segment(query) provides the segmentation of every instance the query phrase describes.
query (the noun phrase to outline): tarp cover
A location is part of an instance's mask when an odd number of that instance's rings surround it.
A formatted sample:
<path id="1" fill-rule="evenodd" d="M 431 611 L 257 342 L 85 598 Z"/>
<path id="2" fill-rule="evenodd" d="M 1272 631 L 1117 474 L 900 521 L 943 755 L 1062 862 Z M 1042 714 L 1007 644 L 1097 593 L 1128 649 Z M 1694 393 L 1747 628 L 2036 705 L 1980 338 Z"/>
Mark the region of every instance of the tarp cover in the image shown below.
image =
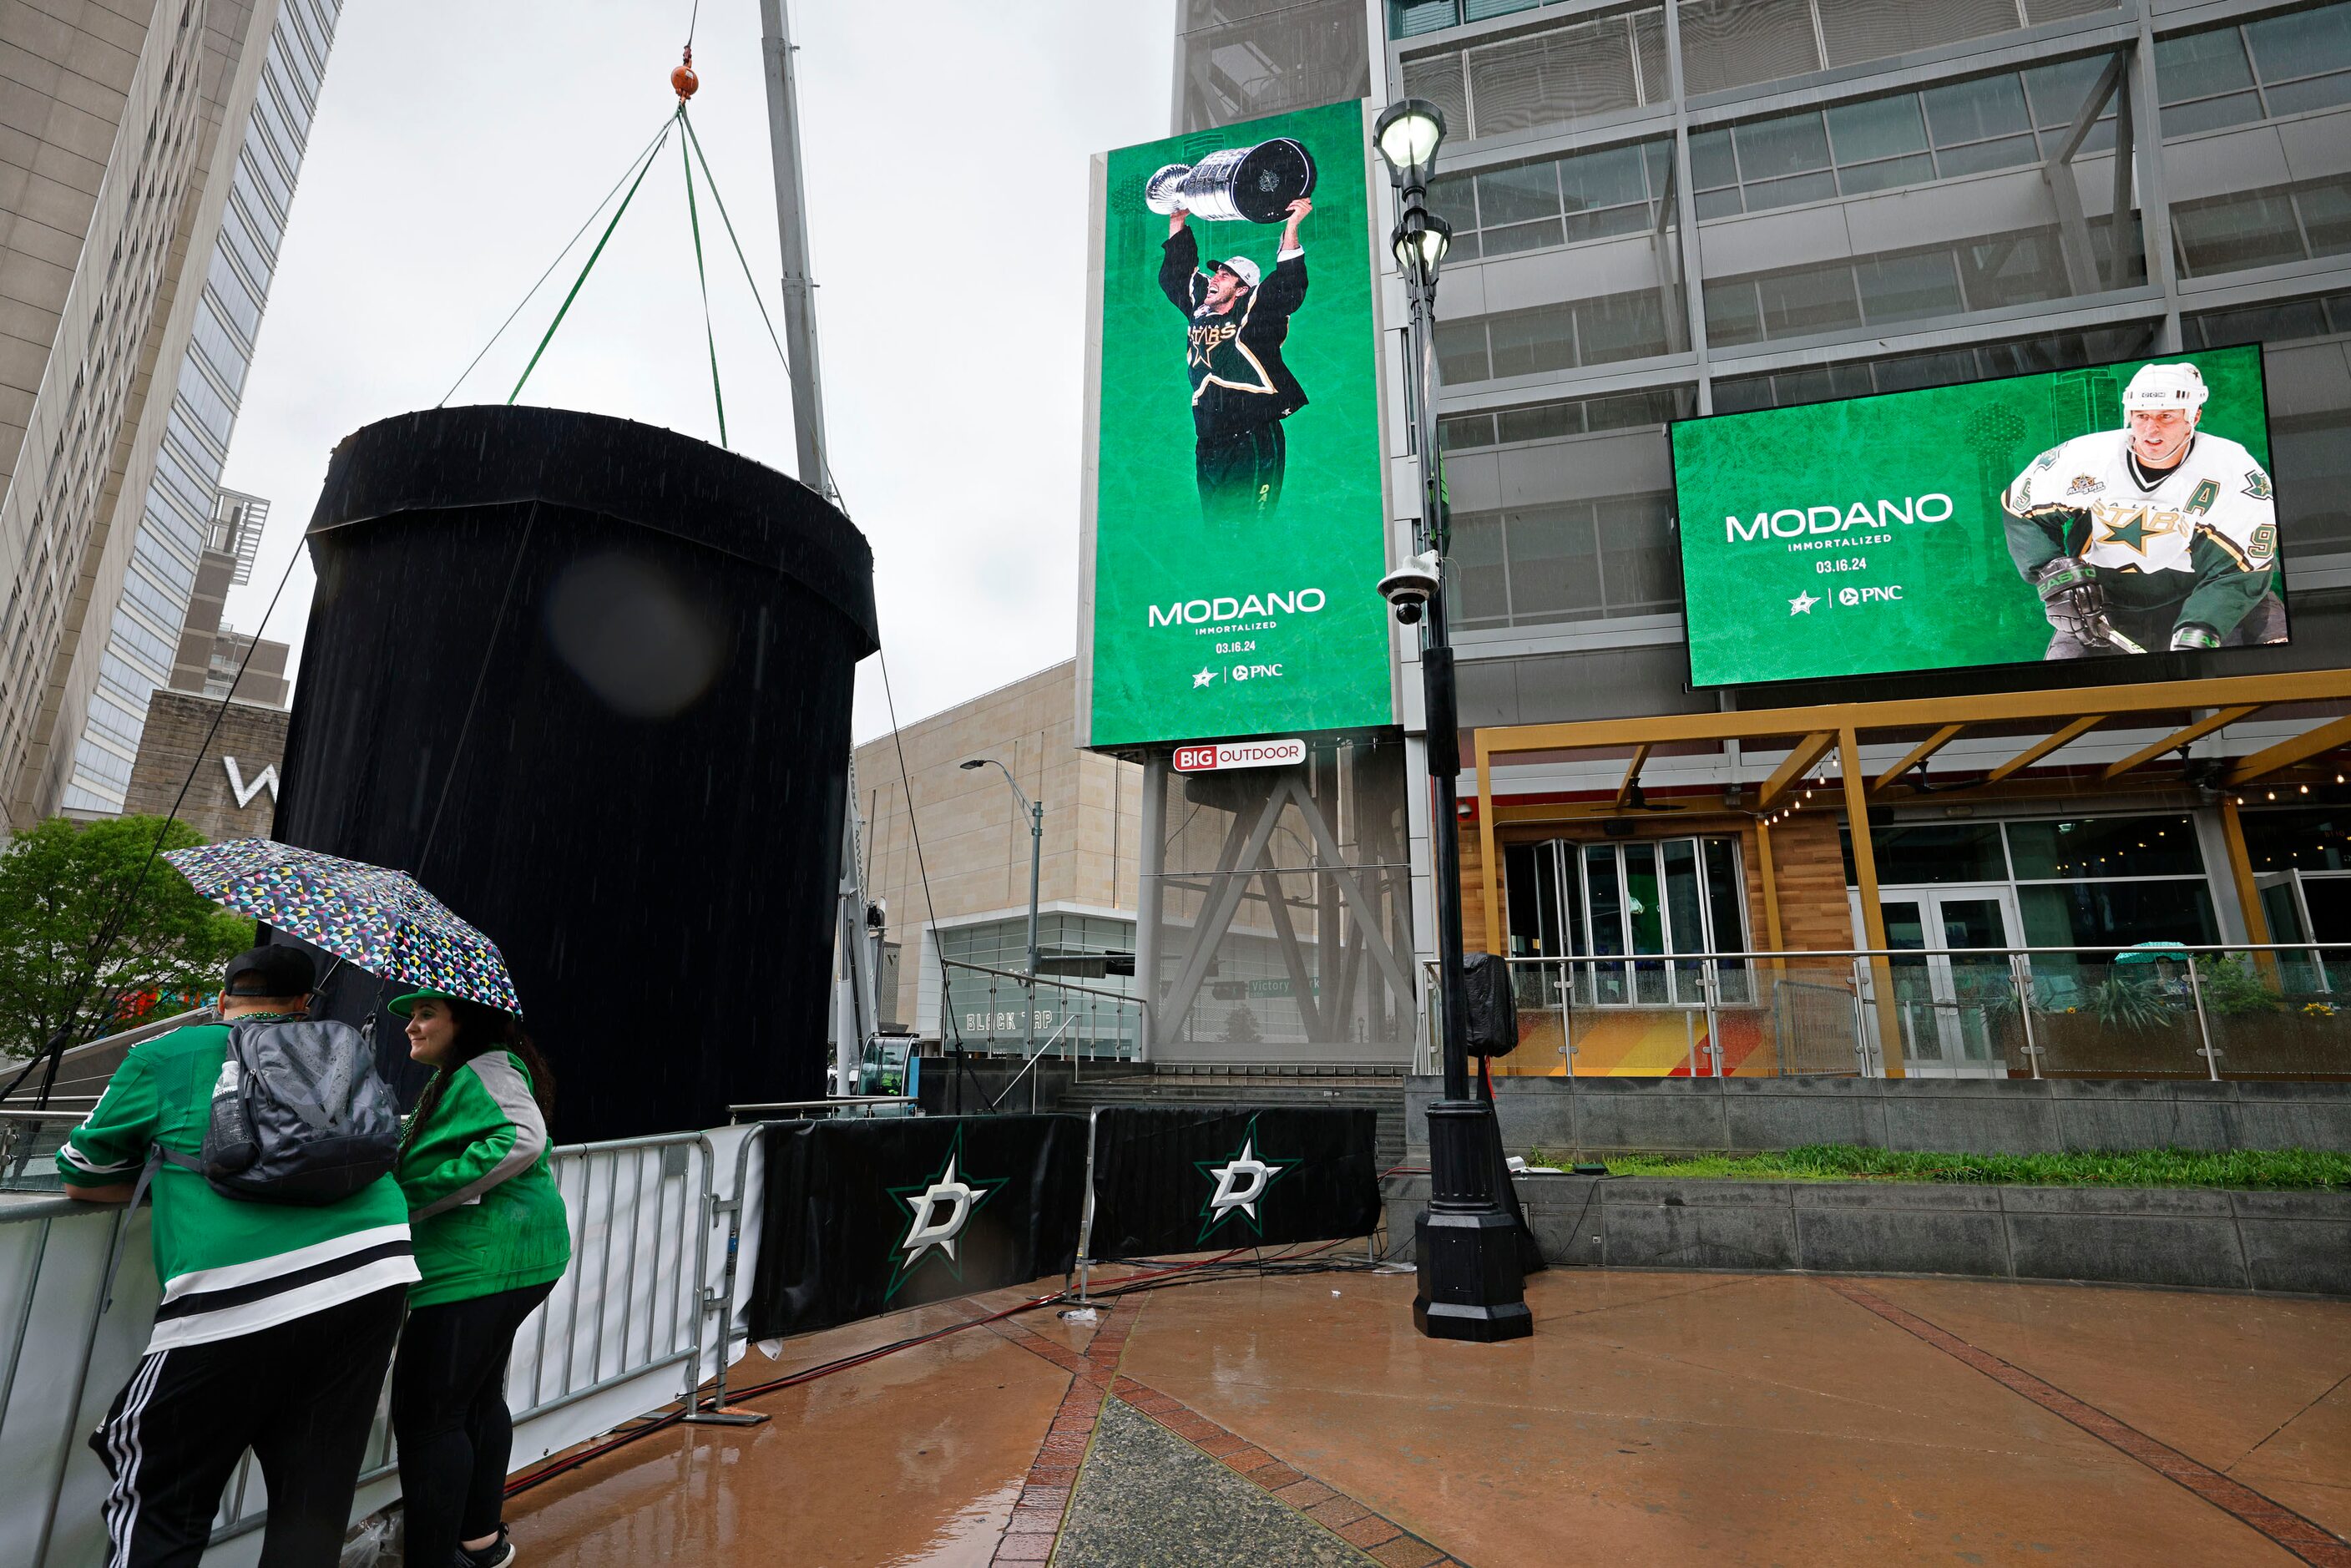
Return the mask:
<path id="1" fill-rule="evenodd" d="M 1381 1215 L 1375 1157 L 1375 1113 L 1366 1108 L 1112 1107 L 1102 1110 L 1095 1135 L 1095 1210 L 1088 1250 L 1100 1260 L 1353 1238 L 1371 1234 Z"/>
<path id="2" fill-rule="evenodd" d="M 1049 1114 L 796 1123 L 768 1129 L 766 1231 L 756 1271 L 749 1331 L 756 1339 L 801 1333 L 909 1306 L 1067 1273 L 1072 1269 L 1082 1202 L 1085 1122 L 1078 1117 Z"/>
<path id="3" fill-rule="evenodd" d="M 1507 1055 L 1519 1046 L 1520 1037 L 1512 981 L 1507 960 L 1499 955 L 1475 951 L 1465 956 L 1464 977 L 1468 1003 L 1467 1051 L 1472 1055 L 1489 1058 Z"/>

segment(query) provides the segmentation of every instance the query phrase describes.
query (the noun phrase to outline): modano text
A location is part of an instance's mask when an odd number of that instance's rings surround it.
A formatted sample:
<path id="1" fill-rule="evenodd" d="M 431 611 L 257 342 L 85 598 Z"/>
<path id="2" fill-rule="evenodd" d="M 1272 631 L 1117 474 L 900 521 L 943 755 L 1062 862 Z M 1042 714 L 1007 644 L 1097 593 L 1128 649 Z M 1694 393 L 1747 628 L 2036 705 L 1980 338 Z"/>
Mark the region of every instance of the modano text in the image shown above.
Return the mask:
<path id="1" fill-rule="evenodd" d="M 1726 516 L 1726 542 L 1792 538 L 1812 535 L 1837 535 L 1855 528 L 1875 529 L 1902 524 L 1942 522 L 1951 517 L 1955 507 L 1950 496 L 1938 493 L 1895 500 L 1878 499 L 1874 505 L 1858 499 L 1846 506 L 1829 504 L 1758 511 L 1749 521 L 1735 516 Z"/>
<path id="2" fill-rule="evenodd" d="M 1232 621 L 1280 613 L 1314 613 L 1325 607 L 1326 596 L 1322 589 L 1310 587 L 1286 592 L 1270 591 L 1238 598 L 1229 596 L 1175 601 L 1164 607 L 1155 604 L 1148 606 L 1148 626 L 1157 627 Z"/>

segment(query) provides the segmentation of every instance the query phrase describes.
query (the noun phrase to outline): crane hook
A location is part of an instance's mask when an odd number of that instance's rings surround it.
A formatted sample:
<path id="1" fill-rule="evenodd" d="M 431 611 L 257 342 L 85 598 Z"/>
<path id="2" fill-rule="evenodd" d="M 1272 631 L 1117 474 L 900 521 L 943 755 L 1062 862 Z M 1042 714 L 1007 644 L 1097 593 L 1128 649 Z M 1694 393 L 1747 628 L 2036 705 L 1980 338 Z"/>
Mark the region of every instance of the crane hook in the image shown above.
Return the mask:
<path id="1" fill-rule="evenodd" d="M 670 82 L 682 105 L 693 96 L 698 88 L 698 78 L 692 67 L 692 48 L 690 44 L 684 47 L 683 63 L 671 72 Z"/>

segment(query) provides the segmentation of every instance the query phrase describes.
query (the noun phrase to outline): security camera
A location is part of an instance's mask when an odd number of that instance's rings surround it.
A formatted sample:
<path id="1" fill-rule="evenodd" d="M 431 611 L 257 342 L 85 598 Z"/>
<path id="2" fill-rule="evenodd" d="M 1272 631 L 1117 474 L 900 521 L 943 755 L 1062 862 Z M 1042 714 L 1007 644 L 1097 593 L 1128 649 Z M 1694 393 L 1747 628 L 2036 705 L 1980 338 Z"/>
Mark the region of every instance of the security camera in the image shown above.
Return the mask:
<path id="1" fill-rule="evenodd" d="M 1406 559 L 1396 570 L 1382 579 L 1377 587 L 1381 594 L 1395 609 L 1398 622 L 1408 625 L 1420 622 L 1426 603 L 1441 589 L 1437 552 L 1431 550 Z"/>

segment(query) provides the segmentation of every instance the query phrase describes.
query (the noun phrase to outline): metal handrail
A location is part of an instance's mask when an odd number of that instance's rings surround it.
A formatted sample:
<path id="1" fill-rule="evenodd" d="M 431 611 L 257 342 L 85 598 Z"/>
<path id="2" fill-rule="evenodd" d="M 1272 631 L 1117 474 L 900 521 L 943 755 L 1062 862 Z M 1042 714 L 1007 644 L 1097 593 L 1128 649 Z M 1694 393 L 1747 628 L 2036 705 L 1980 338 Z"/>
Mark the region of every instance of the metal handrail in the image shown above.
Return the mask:
<path id="1" fill-rule="evenodd" d="M 987 1107 L 990 1112 L 995 1111 L 1024 1075 L 1029 1071 L 1074 1019 L 1074 1015 L 1065 1010 L 1062 1021 L 1046 1040 L 1039 1044 L 1036 1050 L 1027 1055 L 1023 1062 Z M 1034 1081 L 1032 1081 L 1032 1112 L 1036 1109 Z"/>
<path id="2" fill-rule="evenodd" d="M 1124 993 L 1089 986 L 1054 977 L 1000 968 L 954 959 L 941 958 L 941 966 L 1009 978 L 1027 986 L 1047 987 L 1096 996 L 1141 1007 L 1147 1007 L 1146 999 L 1138 993 Z"/>
<path id="3" fill-rule="evenodd" d="M 1888 1006 L 1949 1009 L 1967 1005 L 1966 1000 L 1888 995 L 1885 972 L 1899 965 L 1906 973 L 1930 960 L 2005 966 L 2022 1040 L 2017 1049 L 2038 1081 L 2048 1048 L 2033 1015 L 2053 1016 L 2056 1010 L 2035 995 L 2034 960 L 2090 956 L 2119 967 L 2128 960 L 2177 964 L 2184 970 L 2186 1011 L 2193 1015 L 2197 1040 L 2193 1054 L 2202 1060 L 2208 1080 L 2219 1082 L 2222 1052 L 2206 996 L 2209 971 L 2216 959 L 2255 958 L 2274 980 L 2280 957 L 2319 966 L 2321 990 L 2337 989 L 2325 972 L 2330 961 L 2351 960 L 2351 942 L 2305 941 L 2021 946 L 2017 946 L 1787 949 L 1646 954 L 1504 956 L 1507 966 L 1566 971 L 1557 988 L 1569 991 L 1576 970 L 1669 972 L 1697 983 L 1698 997 L 1592 1000 L 1581 1005 L 1597 1014 L 1704 1013 L 1716 1076 L 1723 1070 L 1713 1020 L 1719 1012 L 1755 1012 L 1768 1006 L 1760 995 L 1723 995 L 1725 973 L 1746 976 L 1765 964 L 1783 969 L 1789 960 L 1834 960 L 1852 972 L 1840 982 L 1853 997 L 1855 1048 L 1864 1076 L 1884 1075 L 1889 1042 L 1879 1013 Z M 1434 1061 L 1437 1009 L 1434 961 L 1423 959 L 1425 1033 L 1415 1048 L 1415 1071 L 1428 1071 Z M 1570 998 L 1562 998 L 1561 1011 L 1571 1011 Z M 1574 1071 L 1572 1040 L 1568 1071 Z"/>
<path id="4" fill-rule="evenodd" d="M 916 1103 L 914 1097 L 904 1095 L 872 1094 L 851 1094 L 809 1100 L 728 1104 L 729 1124 L 740 1124 L 745 1114 L 758 1115 L 765 1113 L 851 1109 L 862 1107 L 912 1106 Z"/>
<path id="5" fill-rule="evenodd" d="M 2169 945 L 2155 947 L 2133 944 L 1952 947 L 1768 949 L 1646 954 L 1589 955 L 1502 955 L 1509 964 L 1576 964 L 1663 963 L 1829 957 L 1904 957 L 1964 956 L 2012 956 L 2140 953 L 2150 958 L 2181 957 L 2189 953 L 2225 955 L 2258 952 L 2299 953 L 2336 950 L 2351 957 L 2351 943 L 2305 940 L 2278 943 L 2225 942 Z M 1422 960 L 1425 970 L 1435 968 L 1435 960 Z"/>

